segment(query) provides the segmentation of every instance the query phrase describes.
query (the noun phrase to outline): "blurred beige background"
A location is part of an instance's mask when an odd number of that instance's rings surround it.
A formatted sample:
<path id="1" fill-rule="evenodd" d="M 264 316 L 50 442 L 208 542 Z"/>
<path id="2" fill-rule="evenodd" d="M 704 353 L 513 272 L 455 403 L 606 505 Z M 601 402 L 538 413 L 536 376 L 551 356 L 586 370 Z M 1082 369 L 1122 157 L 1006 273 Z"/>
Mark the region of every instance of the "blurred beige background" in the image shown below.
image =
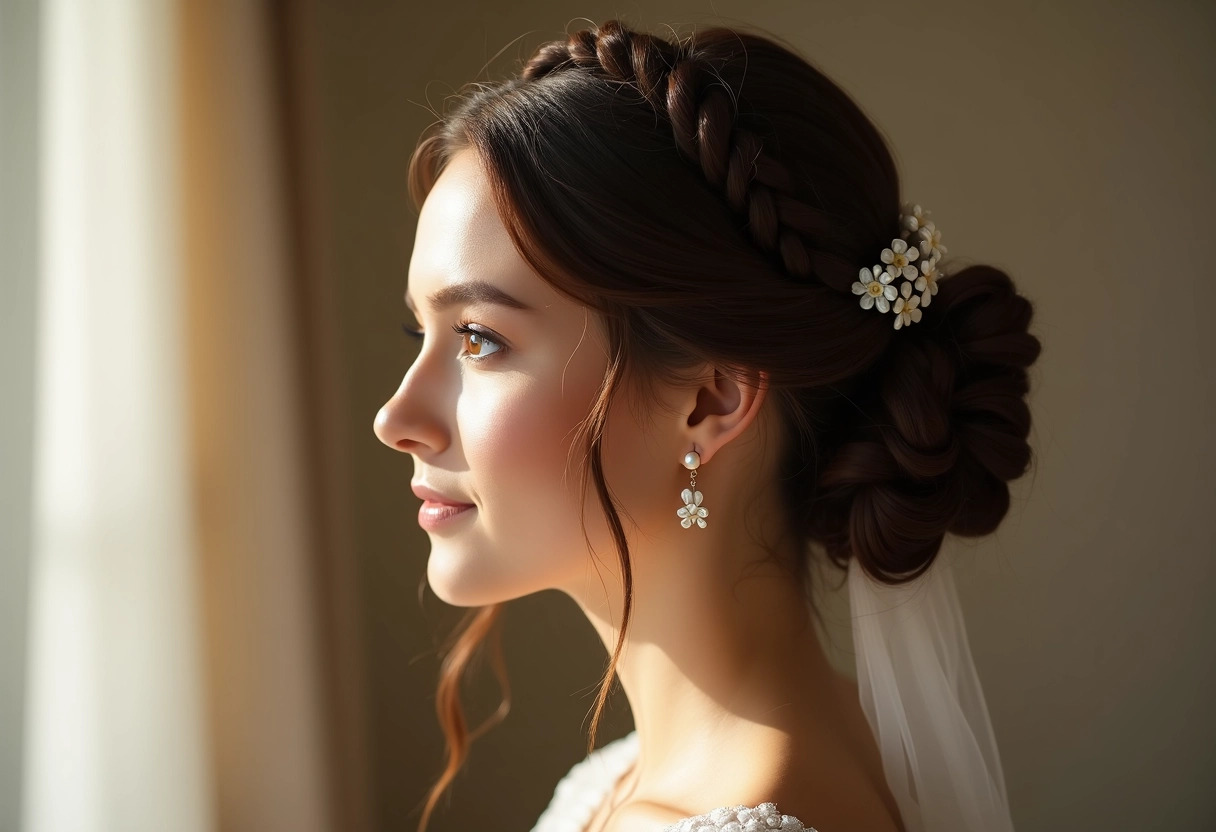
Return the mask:
<path id="1" fill-rule="evenodd" d="M 249 3 L 181 4 L 173 32 L 181 53 L 184 250 L 194 333 L 222 327 L 224 335 L 194 336 L 195 460 L 210 460 L 198 552 L 212 798 L 216 812 L 190 828 L 414 831 L 426 790 L 443 766 L 443 742 L 433 710 L 438 645 L 461 614 L 420 589 L 429 543 L 416 524 L 410 459 L 377 442 L 371 421 L 414 357 L 399 327 L 415 218 L 406 193 L 405 166 L 419 134 L 461 83 L 502 75 L 540 43 L 614 16 L 647 31 L 740 22 L 776 32 L 848 90 L 890 139 L 908 198 L 931 208 L 953 256 L 1003 267 L 1037 307 L 1033 328 L 1045 347 L 1032 375 L 1034 470 L 1014 485 L 1014 505 L 997 535 L 970 543 L 958 579 L 972 646 L 1002 754 L 1014 821 L 1019 829 L 1216 829 L 1216 603 L 1216 435 L 1216 383 L 1207 315 L 1211 196 L 1216 190 L 1216 8 L 1206 3 L 941 3 L 921 7 L 885 0 L 616 4 L 584 3 Z M 513 602 L 503 623 L 514 708 L 504 723 L 473 744 L 471 759 L 432 819 L 432 830 L 529 829 L 560 778 L 583 754 L 596 683 L 608 657 L 574 604 L 555 592 Z M 20 38 L 40 30 L 31 3 L 13 1 L 0 16 L 0 283 L 6 295 L 0 368 L 22 402 L 36 387 L 23 358 L 33 340 L 35 250 L 26 234 L 38 181 L 10 155 L 37 145 L 31 52 Z M 28 407 L 0 408 L 0 547 L 0 646 L 0 829 L 19 828 L 24 715 L 29 713 L 26 634 L 32 422 Z M 841 667 L 851 668 L 847 604 L 827 595 L 830 650 Z M 286 375 L 297 369 L 256 422 L 228 421 L 266 378 Z M 497 689 L 487 666 L 466 694 L 473 726 L 495 708 Z M 631 729 L 627 703 L 618 695 L 600 734 L 600 745 Z M 295 418 L 272 462 L 239 463 Z M 261 356 L 235 393 L 228 377 L 247 353 Z M 296 487 L 298 503 L 270 499 Z"/>

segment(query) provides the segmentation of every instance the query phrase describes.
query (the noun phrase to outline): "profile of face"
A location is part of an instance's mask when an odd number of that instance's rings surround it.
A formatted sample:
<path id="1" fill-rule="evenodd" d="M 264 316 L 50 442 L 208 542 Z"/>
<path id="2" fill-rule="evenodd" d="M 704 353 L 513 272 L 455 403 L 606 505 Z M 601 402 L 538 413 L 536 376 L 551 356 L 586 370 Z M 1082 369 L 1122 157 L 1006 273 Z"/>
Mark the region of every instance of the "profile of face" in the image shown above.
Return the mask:
<path id="1" fill-rule="evenodd" d="M 432 547 L 427 566 L 428 583 L 439 598 L 455 606 L 477 606 L 509 600 L 551 587 L 576 594 L 592 580 L 602 590 L 580 521 L 580 452 L 570 453 L 576 427 L 592 409 L 608 364 L 607 343 L 599 314 L 557 291 L 532 270 L 518 253 L 495 207 L 488 178 L 474 150 L 464 148 L 450 159 L 421 208 L 409 270 L 406 299 L 424 336 L 420 352 L 393 395 L 377 412 L 373 428 L 380 441 L 414 459 L 413 485 L 430 487 L 449 501 L 473 506 L 428 529 Z M 623 507 L 622 518 L 633 547 L 633 524 L 644 532 L 671 534 L 664 526 L 679 528 L 676 497 L 688 479 L 678 462 L 688 449 L 678 430 L 656 430 L 635 420 L 638 409 L 620 395 L 609 412 L 604 445 L 605 478 Z M 593 484 L 586 497 L 586 531 L 602 570 L 619 571 L 613 542 Z M 661 424 L 676 428 L 677 416 Z"/>

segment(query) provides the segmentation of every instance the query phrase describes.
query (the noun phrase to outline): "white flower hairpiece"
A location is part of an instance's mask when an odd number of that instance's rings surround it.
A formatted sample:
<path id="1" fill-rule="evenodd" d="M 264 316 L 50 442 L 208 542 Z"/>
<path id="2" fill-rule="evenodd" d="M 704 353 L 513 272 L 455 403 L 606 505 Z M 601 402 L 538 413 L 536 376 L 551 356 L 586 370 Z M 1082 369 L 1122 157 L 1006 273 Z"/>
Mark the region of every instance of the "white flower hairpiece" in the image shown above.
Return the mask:
<path id="1" fill-rule="evenodd" d="M 932 298 L 938 291 L 938 280 L 945 275 L 937 266 L 939 259 L 948 251 L 941 243 L 941 232 L 927 216 L 930 212 L 917 204 L 905 204 L 899 219 L 900 236 L 880 253 L 881 263 L 859 270 L 859 280 L 852 283 L 852 293 L 860 295 L 859 304 L 864 309 L 876 308 L 881 314 L 893 310 L 895 314 L 894 326 L 896 330 L 921 320 L 923 307 L 929 306 Z M 898 279 L 904 280 L 897 288 L 892 282 Z M 915 246 L 908 244 L 913 234 Z M 914 289 L 920 294 L 913 296 Z"/>

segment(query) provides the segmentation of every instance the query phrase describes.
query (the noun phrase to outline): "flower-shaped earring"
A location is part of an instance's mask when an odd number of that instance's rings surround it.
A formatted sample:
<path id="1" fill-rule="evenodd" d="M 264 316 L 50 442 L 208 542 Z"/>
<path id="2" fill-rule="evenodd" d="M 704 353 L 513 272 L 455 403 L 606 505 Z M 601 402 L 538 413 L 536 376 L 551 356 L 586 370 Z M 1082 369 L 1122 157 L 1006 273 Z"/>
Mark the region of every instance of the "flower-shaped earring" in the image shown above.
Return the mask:
<path id="1" fill-rule="evenodd" d="M 701 528 L 706 528 L 707 524 L 704 518 L 708 516 L 708 509 L 700 505 L 703 498 L 702 493 L 696 489 L 696 483 L 697 469 L 700 463 L 700 458 L 698 452 L 692 451 L 684 456 L 683 465 L 690 470 L 690 486 L 682 490 L 681 497 L 685 504 L 682 508 L 677 510 L 677 515 L 681 518 L 680 525 L 684 528 L 691 528 L 694 523 Z"/>

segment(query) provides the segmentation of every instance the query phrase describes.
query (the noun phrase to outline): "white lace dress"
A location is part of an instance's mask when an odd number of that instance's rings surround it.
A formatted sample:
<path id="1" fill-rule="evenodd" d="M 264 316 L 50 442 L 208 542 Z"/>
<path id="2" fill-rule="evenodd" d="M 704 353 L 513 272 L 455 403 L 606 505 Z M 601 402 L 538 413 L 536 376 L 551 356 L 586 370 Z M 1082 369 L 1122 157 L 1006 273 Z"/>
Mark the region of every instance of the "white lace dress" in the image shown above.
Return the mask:
<path id="1" fill-rule="evenodd" d="M 587 825 L 619 779 L 629 770 L 638 753 L 638 737 L 636 731 L 592 751 L 585 759 L 575 764 L 558 783 L 549 804 L 539 817 L 531 832 L 585 832 Z M 663 832 L 817 832 L 813 827 L 806 827 L 795 817 L 780 813 L 774 803 L 768 802 L 751 807 L 740 805 L 719 807 L 701 815 L 685 818 L 664 827 Z"/>

